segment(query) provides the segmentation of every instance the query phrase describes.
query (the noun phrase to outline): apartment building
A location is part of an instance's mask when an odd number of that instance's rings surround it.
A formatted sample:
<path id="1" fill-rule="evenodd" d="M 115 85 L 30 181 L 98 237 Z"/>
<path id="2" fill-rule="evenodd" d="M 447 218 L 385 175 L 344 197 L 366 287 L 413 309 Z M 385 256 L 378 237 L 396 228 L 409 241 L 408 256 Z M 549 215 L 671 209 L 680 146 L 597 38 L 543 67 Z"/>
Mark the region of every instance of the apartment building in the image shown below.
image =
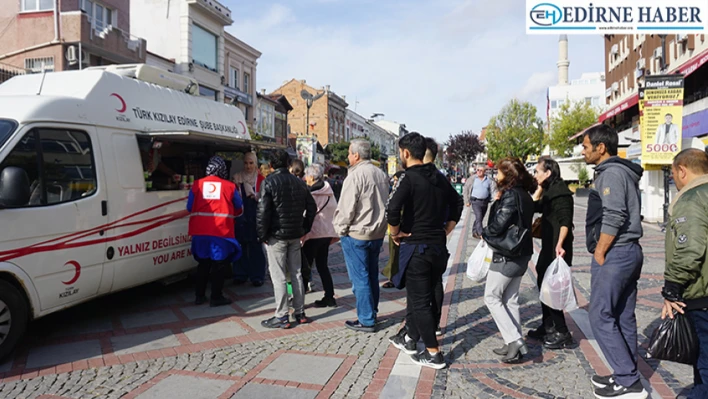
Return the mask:
<path id="1" fill-rule="evenodd" d="M 242 111 L 248 124 L 251 125 L 257 120 L 255 109 L 256 104 L 254 100 L 256 96 L 256 76 L 257 60 L 261 57 L 261 52 L 230 34 L 225 32 L 225 45 L 224 68 L 226 75 L 223 86 L 224 96 L 224 100 L 229 103 L 233 103 L 239 107 Z"/>

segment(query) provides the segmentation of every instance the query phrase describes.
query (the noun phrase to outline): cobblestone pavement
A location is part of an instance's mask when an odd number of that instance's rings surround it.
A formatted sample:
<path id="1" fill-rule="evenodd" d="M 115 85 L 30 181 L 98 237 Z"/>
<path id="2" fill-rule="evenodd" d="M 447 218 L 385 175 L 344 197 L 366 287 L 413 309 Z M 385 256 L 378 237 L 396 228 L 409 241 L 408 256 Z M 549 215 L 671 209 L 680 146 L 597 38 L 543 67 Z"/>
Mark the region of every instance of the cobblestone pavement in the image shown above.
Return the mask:
<path id="1" fill-rule="evenodd" d="M 465 278 L 466 260 L 476 244 L 465 224 L 458 227 L 450 247 L 452 257 L 446 289 L 442 346 L 452 367 L 437 372 L 415 366 L 388 343 L 387 337 L 396 332 L 404 315 L 405 291 L 383 290 L 378 333 L 370 334 L 355 333 L 343 327 L 343 320 L 355 319 L 354 302 L 339 246 L 331 247 L 330 264 L 337 289 L 338 309 L 306 309 L 315 322 L 288 330 L 266 331 L 259 324 L 273 312 L 272 287 L 228 286 L 226 293 L 236 300 L 232 306 L 217 308 L 192 306 L 193 294 L 189 281 L 166 286 L 153 284 L 93 301 L 32 323 L 27 337 L 11 359 L 0 366 L 0 398 L 247 398 L 251 397 L 338 398 L 381 397 L 404 398 L 591 398 L 590 375 L 609 373 L 593 341 L 584 336 L 583 309 L 590 294 L 589 256 L 585 255 L 583 229 L 584 208 L 576 208 L 576 255 L 573 268 L 581 308 L 567 317 L 579 347 L 562 351 L 544 351 L 537 342 L 529 341 L 530 353 L 523 364 L 504 366 L 490 350 L 503 343 L 481 297 L 484 287 Z M 637 313 L 641 345 L 645 345 L 658 320 L 663 267 L 663 234 L 647 226 L 642 244 L 646 255 Z M 655 398 L 672 398 L 691 384 L 691 368 L 670 363 L 641 360 L 641 370 Z M 521 293 L 522 319 L 525 330 L 539 325 L 540 309 L 532 266 L 524 280 Z M 309 306 L 322 295 L 318 290 L 305 298 Z M 382 268 L 388 256 L 386 244 L 380 258 Z"/>

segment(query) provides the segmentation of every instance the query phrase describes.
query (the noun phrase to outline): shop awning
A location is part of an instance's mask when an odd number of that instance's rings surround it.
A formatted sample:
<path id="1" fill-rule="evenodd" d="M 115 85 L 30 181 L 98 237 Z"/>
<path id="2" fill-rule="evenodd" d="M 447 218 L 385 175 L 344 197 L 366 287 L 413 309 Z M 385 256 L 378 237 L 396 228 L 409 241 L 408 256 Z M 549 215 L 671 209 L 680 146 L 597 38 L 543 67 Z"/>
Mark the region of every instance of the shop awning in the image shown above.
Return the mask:
<path id="1" fill-rule="evenodd" d="M 630 108 L 638 104 L 638 94 L 635 94 L 628 98 L 618 105 L 607 111 L 599 116 L 599 122 L 602 123 L 607 119 L 613 117 Z"/>
<path id="2" fill-rule="evenodd" d="M 591 128 L 592 128 L 601 124 L 602 123 L 597 123 L 593 125 L 592 125 L 569 138 L 569 141 L 572 141 L 582 136 L 585 132 Z"/>
<path id="3" fill-rule="evenodd" d="M 237 150 L 242 150 L 250 148 L 252 146 L 267 149 L 285 149 L 284 145 L 246 140 L 237 137 L 221 136 L 191 131 L 154 131 L 150 132 L 143 132 L 139 133 L 140 136 L 149 137 L 162 140 L 179 141 L 217 146 L 220 151 Z"/>

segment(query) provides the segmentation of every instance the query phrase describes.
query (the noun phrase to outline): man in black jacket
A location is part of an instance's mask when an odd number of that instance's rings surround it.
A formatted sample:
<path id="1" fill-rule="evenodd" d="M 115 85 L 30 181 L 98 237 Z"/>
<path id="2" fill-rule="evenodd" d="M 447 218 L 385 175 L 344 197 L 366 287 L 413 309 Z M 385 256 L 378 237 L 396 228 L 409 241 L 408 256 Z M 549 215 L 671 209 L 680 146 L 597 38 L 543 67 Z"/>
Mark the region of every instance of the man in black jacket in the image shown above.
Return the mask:
<path id="1" fill-rule="evenodd" d="M 408 316 L 406 321 L 407 331 L 405 340 L 417 342 L 421 337 L 427 349 L 413 356 L 413 361 L 422 366 L 440 369 L 446 366 L 435 335 L 436 326 L 433 294 L 436 285 L 441 280 L 446 268 L 449 255 L 446 245 L 446 235 L 455 227 L 461 216 L 463 204 L 458 193 L 433 164 L 422 164 L 426 151 L 426 142 L 424 137 L 414 131 L 399 140 L 399 153 L 405 171 L 390 196 L 387 213 L 391 235 L 396 242 L 401 244 L 399 264 L 400 269 L 406 269 L 405 274 L 407 293 Z M 449 207 L 449 216 L 445 213 Z"/>
<path id="2" fill-rule="evenodd" d="M 316 203 L 304 182 L 288 172 L 289 156 L 285 150 L 276 150 L 270 157 L 271 167 L 274 171 L 262 183 L 257 213 L 257 233 L 260 242 L 266 243 L 270 276 L 273 284 L 276 304 L 275 316 L 260 323 L 266 328 L 290 328 L 286 270 L 289 272 L 293 289 L 293 302 L 295 323 L 306 323 L 310 321 L 304 314 L 304 287 L 301 270 L 300 238 L 310 231 L 317 211 Z"/>

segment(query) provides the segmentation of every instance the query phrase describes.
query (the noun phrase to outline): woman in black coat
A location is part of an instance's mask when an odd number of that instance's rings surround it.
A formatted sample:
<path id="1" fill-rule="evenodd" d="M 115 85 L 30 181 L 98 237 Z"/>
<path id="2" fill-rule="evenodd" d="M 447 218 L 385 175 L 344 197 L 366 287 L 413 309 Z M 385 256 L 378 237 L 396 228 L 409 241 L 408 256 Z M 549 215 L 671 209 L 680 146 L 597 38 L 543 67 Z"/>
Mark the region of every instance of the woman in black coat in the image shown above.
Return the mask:
<path id="1" fill-rule="evenodd" d="M 541 250 L 536 267 L 539 290 L 548 267 L 558 257 L 562 257 L 568 265 L 572 265 L 573 233 L 573 219 L 574 205 L 573 194 L 562 179 L 560 173 L 560 168 L 557 162 L 547 157 L 541 157 L 535 169 L 535 178 L 539 185 L 538 189 L 534 195 L 535 211 L 542 214 L 541 219 Z M 567 328 L 563 311 L 550 308 L 542 303 L 543 323 L 538 329 L 527 332 L 529 337 L 543 341 L 544 347 L 548 349 L 563 349 L 573 344 L 573 339 Z"/>

